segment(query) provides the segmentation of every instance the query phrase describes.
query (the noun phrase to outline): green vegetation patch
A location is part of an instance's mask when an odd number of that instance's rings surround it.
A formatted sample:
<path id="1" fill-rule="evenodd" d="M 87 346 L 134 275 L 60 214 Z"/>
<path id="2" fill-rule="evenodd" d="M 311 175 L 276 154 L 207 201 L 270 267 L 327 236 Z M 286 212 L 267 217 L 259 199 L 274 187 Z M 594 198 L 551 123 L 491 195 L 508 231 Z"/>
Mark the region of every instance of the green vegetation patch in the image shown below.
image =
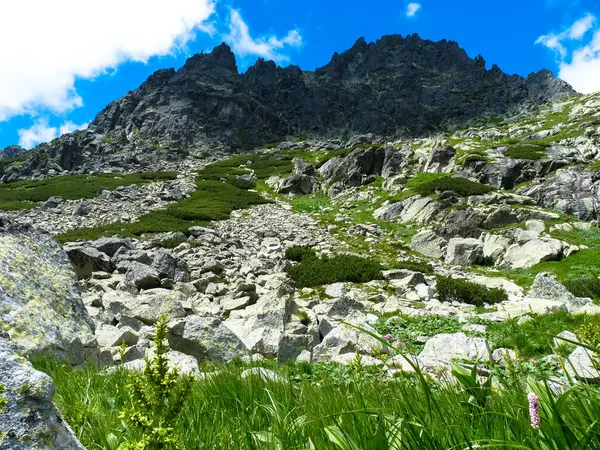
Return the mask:
<path id="1" fill-rule="evenodd" d="M 216 180 L 225 179 L 229 180 L 236 175 L 241 175 L 248 173 L 249 169 L 253 170 L 258 179 L 266 179 L 273 175 L 278 175 L 291 172 L 293 166 L 292 161 L 293 157 L 285 152 L 279 152 L 270 154 L 250 154 L 234 156 L 225 160 L 216 162 L 208 165 L 199 171 L 199 178 L 206 180 Z"/>
<path id="2" fill-rule="evenodd" d="M 593 426 L 600 414 L 600 393 L 596 387 L 582 383 L 562 395 L 531 379 L 525 388 L 525 377 L 496 390 L 483 379 L 459 372 L 458 383 L 437 384 L 420 375 L 402 375 L 391 379 L 381 369 L 357 366 L 353 367 L 332 364 L 292 364 L 280 365 L 264 360 L 260 366 L 274 371 L 281 377 L 281 381 L 270 381 L 265 377 L 240 375 L 250 366 L 235 362 L 221 366 L 204 366 L 202 372 L 214 371 L 214 375 L 193 382 L 169 430 L 170 444 L 147 448 L 221 449 L 232 448 L 245 450 L 315 448 L 321 450 L 363 449 L 414 449 L 427 450 L 475 448 L 485 446 L 498 449 L 521 448 L 598 448 L 592 443 L 600 441 L 600 431 Z M 65 364 L 48 361 L 36 361 L 35 366 L 52 377 L 56 385 L 55 403 L 86 448 L 118 449 L 140 441 L 141 435 L 138 427 L 125 426 L 119 412 L 132 407 L 128 374 L 122 369 L 106 373 L 91 365 L 74 369 Z M 541 418 L 539 430 L 531 427 L 527 394 L 533 391 L 539 396 Z M 161 397 L 166 399 L 172 391 L 168 389 Z M 161 405 L 159 397 L 154 405 Z"/>
<path id="3" fill-rule="evenodd" d="M 583 325 L 591 326 L 596 329 L 600 329 L 600 315 L 573 315 L 562 311 L 549 314 L 531 314 L 531 319 L 523 322 L 516 318 L 497 323 L 489 323 L 489 340 L 493 348 L 511 348 L 517 351 L 522 357 L 537 357 L 547 355 L 553 352 L 553 338 L 563 331 L 570 331 L 578 334 Z"/>
<path id="4" fill-rule="evenodd" d="M 253 205 L 268 203 L 266 199 L 256 192 L 240 189 L 228 183 L 197 180 L 198 190 L 192 193 L 190 198 L 171 204 L 164 209 L 155 211 L 142 216 L 134 223 L 115 223 L 96 228 L 84 228 L 65 233 L 57 236 L 57 240 L 62 243 L 79 240 L 90 240 L 105 236 L 117 235 L 135 237 L 147 233 L 174 232 L 186 232 L 193 225 L 208 225 L 211 221 L 227 219 L 233 210 L 244 209 Z"/>
<path id="5" fill-rule="evenodd" d="M 447 191 L 451 191 L 460 196 L 467 197 L 473 195 L 481 195 L 494 190 L 491 186 L 485 185 L 465 178 L 459 177 L 444 176 L 433 179 L 430 181 L 420 184 L 414 188 L 415 193 L 426 196 L 436 193 Z"/>
<path id="6" fill-rule="evenodd" d="M 433 269 L 431 265 L 425 262 L 417 261 L 398 261 L 392 265 L 394 269 L 403 269 L 426 274 L 433 274 Z"/>
<path id="7" fill-rule="evenodd" d="M 315 252 L 310 250 L 299 247 L 291 247 L 286 253 L 290 259 L 300 261 L 299 263 L 289 268 L 288 271 L 289 276 L 295 281 L 298 288 L 311 287 L 340 282 L 346 282 L 365 283 L 372 280 L 381 278 L 382 267 L 378 262 L 358 256 L 345 254 L 341 254 L 329 257 L 327 256 L 317 257 Z"/>
<path id="8" fill-rule="evenodd" d="M 507 300 L 508 296 L 504 290 L 499 288 L 488 288 L 477 283 L 471 282 L 467 280 L 459 279 L 443 276 L 436 276 L 436 288 L 440 301 L 445 302 L 457 301 L 463 303 L 471 304 L 480 307 L 486 304 L 495 304 Z"/>
<path id="9" fill-rule="evenodd" d="M 584 296 L 600 300 L 600 294 L 595 278 L 600 277 L 600 228 L 592 228 L 588 230 L 576 229 L 569 231 L 557 231 L 552 233 L 552 237 L 565 241 L 570 244 L 579 245 L 583 244 L 588 247 L 570 255 L 559 261 L 542 262 L 528 269 L 503 270 L 499 272 L 524 287 L 529 287 L 538 273 L 545 272 L 553 274 L 560 282 L 565 284 L 576 295 L 587 293 Z"/>
<path id="10" fill-rule="evenodd" d="M 113 190 L 120 186 L 139 185 L 164 180 L 174 180 L 177 176 L 177 172 L 149 172 L 123 175 L 111 174 L 103 174 L 95 176 L 79 175 L 61 176 L 48 178 L 41 180 L 27 180 L 0 184 L 0 209 L 10 210 L 27 209 L 33 208 L 36 202 L 42 202 L 47 200 L 51 197 L 60 197 L 66 200 L 73 200 L 91 198 L 98 196 L 102 190 Z"/>
<path id="11" fill-rule="evenodd" d="M 382 317 L 376 326 L 376 330 L 382 335 L 389 334 L 397 341 L 393 343 L 405 351 L 415 355 L 423 349 L 423 344 L 419 342 L 419 336 L 432 336 L 443 333 L 455 333 L 461 331 L 463 325 L 459 323 L 458 318 L 447 316 L 430 315 L 418 316 L 399 315 L 388 317 Z"/>
<path id="12" fill-rule="evenodd" d="M 515 159 L 538 160 L 546 157 L 546 145 L 536 144 L 532 144 L 521 143 L 517 144 L 511 145 L 503 152 L 505 156 Z"/>

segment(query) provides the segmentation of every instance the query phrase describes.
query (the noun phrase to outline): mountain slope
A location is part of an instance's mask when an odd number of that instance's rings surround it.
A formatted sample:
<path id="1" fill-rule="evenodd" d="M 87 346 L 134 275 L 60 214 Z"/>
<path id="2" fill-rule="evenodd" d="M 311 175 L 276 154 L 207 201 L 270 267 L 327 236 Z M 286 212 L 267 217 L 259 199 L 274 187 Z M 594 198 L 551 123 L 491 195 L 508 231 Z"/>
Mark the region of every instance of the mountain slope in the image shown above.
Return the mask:
<path id="1" fill-rule="evenodd" d="M 233 53 L 224 43 L 208 54 L 198 54 L 190 58 L 180 70 L 159 70 L 137 89 L 109 105 L 99 113 L 86 131 L 66 135 L 38 149 L 38 154 L 17 168 L 8 171 L 3 180 L 47 173 L 49 169 L 87 172 L 103 165 L 115 166 L 151 165 L 164 158 L 176 158 L 190 150 L 212 150 L 216 147 L 249 148 L 299 135 L 322 136 L 339 136 L 357 133 L 373 133 L 385 136 L 418 136 L 479 117 L 508 115 L 545 102 L 576 94 L 570 86 L 547 71 L 541 71 L 526 78 L 506 75 L 496 66 L 487 71 L 483 57 L 472 59 L 454 41 L 433 42 L 412 36 L 389 35 L 369 44 L 362 38 L 343 54 L 335 54 L 327 65 L 312 72 L 293 66 L 282 68 L 269 61 L 260 60 L 244 74 L 239 74 Z"/>

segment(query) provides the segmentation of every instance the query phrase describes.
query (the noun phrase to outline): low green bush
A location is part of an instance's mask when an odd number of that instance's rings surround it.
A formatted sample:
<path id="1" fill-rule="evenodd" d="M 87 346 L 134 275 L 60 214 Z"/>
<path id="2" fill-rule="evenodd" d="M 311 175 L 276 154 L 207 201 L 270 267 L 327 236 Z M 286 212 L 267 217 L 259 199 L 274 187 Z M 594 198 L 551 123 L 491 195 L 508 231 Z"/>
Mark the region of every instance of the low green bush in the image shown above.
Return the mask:
<path id="1" fill-rule="evenodd" d="M 546 147 L 542 145 L 536 144 L 528 144 L 520 143 L 515 145 L 511 145 L 504 151 L 504 155 L 511 158 L 518 159 L 537 160 L 542 159 L 546 157 Z"/>
<path id="2" fill-rule="evenodd" d="M 600 278 L 593 276 L 584 276 L 586 277 L 574 278 L 566 278 L 562 283 L 571 293 L 578 297 L 585 297 L 600 300 Z"/>
<path id="3" fill-rule="evenodd" d="M 415 193 L 426 196 L 436 193 L 447 191 L 451 191 L 461 196 L 465 197 L 473 195 L 481 195 L 494 190 L 491 186 L 485 185 L 465 178 L 444 176 L 419 185 L 414 188 Z"/>
<path id="4" fill-rule="evenodd" d="M 508 296 L 504 290 L 499 288 L 488 288 L 477 283 L 471 282 L 467 280 L 459 279 L 443 276 L 436 276 L 436 288 L 440 301 L 444 302 L 457 301 L 463 303 L 471 304 L 480 307 L 486 304 L 495 304 L 507 300 Z"/>
<path id="5" fill-rule="evenodd" d="M 364 283 L 376 279 L 380 279 L 382 267 L 378 262 L 368 259 L 352 255 L 341 254 L 330 257 L 306 257 L 308 253 L 300 255 L 296 253 L 296 257 L 300 256 L 301 260 L 298 264 L 289 268 L 288 271 L 289 276 L 295 281 L 297 288 L 310 287 L 341 282 L 349 282 Z"/>
<path id="6" fill-rule="evenodd" d="M 425 262 L 415 261 L 396 261 L 393 266 L 394 269 L 403 269 L 426 274 L 433 274 L 433 269 L 431 265 Z"/>
<path id="7" fill-rule="evenodd" d="M 286 249 L 285 255 L 286 259 L 288 259 L 292 261 L 299 262 L 305 259 L 312 258 L 317 258 L 315 250 L 309 248 L 298 246 L 293 246 Z"/>

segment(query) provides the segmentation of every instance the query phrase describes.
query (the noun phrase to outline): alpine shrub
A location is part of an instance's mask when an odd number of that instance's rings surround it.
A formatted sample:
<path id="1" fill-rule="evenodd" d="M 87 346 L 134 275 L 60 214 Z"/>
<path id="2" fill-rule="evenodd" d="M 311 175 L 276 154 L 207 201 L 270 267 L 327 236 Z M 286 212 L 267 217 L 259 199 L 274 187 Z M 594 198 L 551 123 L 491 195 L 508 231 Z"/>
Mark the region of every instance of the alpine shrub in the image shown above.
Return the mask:
<path id="1" fill-rule="evenodd" d="M 457 301 L 463 303 L 471 304 L 479 307 L 484 305 L 484 303 L 491 304 L 499 303 L 508 299 L 506 292 L 502 289 L 498 288 L 488 288 L 479 284 L 462 279 L 458 279 L 442 276 L 436 276 L 436 287 L 439 299 L 443 302 Z"/>
<path id="2" fill-rule="evenodd" d="M 153 358 L 146 357 L 146 365 L 143 372 L 135 372 L 130 375 L 128 386 L 131 395 L 132 407 L 121 410 L 120 417 L 126 425 L 139 431 L 140 437 L 137 442 L 131 441 L 120 446 L 118 450 L 132 450 L 177 449 L 182 448 L 175 430 L 175 426 L 192 386 L 193 376 L 181 376 L 176 368 L 169 368 L 167 354 L 169 348 L 167 338 L 167 320 L 164 316 L 157 324 L 157 330 L 154 337 L 155 349 Z"/>
<path id="3" fill-rule="evenodd" d="M 346 282 L 365 283 L 372 280 L 381 278 L 381 273 L 382 267 L 378 262 L 353 255 L 342 254 L 329 257 L 317 257 L 302 255 L 301 261 L 296 265 L 289 268 L 288 271 L 289 276 L 296 282 L 296 286 L 300 288 L 305 287 L 310 287 L 339 282 Z"/>
<path id="4" fill-rule="evenodd" d="M 316 254 L 315 250 L 299 246 L 293 246 L 286 249 L 285 255 L 286 259 L 293 261 L 298 262 L 302 261 L 303 259 L 312 258 L 316 258 Z"/>

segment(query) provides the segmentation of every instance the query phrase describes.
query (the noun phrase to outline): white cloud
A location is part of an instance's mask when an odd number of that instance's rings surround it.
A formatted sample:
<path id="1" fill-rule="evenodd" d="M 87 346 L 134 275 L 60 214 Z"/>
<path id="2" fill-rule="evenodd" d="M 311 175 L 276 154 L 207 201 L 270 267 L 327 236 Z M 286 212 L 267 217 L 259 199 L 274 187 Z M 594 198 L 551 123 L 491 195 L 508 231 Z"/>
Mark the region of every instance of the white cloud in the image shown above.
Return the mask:
<path id="1" fill-rule="evenodd" d="M 27 149 L 31 149 L 38 144 L 50 141 L 64 134 L 85 128 L 89 125 L 88 123 L 77 125 L 70 121 L 64 123 L 58 127 L 53 127 L 49 126 L 48 118 L 39 118 L 30 128 L 18 130 L 19 140 L 19 145 Z"/>
<path id="2" fill-rule="evenodd" d="M 556 52 L 559 60 L 559 77 L 573 86 L 580 93 L 590 93 L 600 91 L 600 29 L 596 29 L 597 20 L 595 16 L 588 14 L 560 33 L 552 33 L 541 36 L 537 39 L 536 44 L 541 44 Z M 589 31 L 595 30 L 590 41 L 584 45 L 578 43 L 573 47 L 573 41 L 581 41 Z"/>
<path id="3" fill-rule="evenodd" d="M 414 17 L 419 10 L 421 9 L 422 5 L 419 3 L 409 3 L 406 8 L 406 12 L 405 13 L 407 17 Z"/>
<path id="4" fill-rule="evenodd" d="M 302 38 L 298 30 L 291 30 L 282 39 L 275 36 L 256 38 L 251 37 L 248 25 L 245 23 L 238 10 L 231 9 L 229 23 L 229 33 L 222 37 L 227 43 L 231 45 L 233 52 L 243 57 L 253 55 L 276 61 L 286 61 L 290 58 L 281 52 L 284 48 L 299 47 L 302 43 Z"/>
<path id="5" fill-rule="evenodd" d="M 183 46 L 193 37 L 196 30 L 214 34 L 215 26 L 205 21 L 214 13 L 214 0 L 171 0 L 167 3 L 163 0 L 105 0 L 101 3 L 77 0 L 20 0 L 0 2 L 0 59 L 2 66 L 0 73 L 0 121 L 23 113 L 34 114 L 41 110 L 63 112 L 82 105 L 83 101 L 76 91 L 74 83 L 77 78 L 92 78 L 126 61 L 146 62 L 152 56 L 169 54 Z"/>

